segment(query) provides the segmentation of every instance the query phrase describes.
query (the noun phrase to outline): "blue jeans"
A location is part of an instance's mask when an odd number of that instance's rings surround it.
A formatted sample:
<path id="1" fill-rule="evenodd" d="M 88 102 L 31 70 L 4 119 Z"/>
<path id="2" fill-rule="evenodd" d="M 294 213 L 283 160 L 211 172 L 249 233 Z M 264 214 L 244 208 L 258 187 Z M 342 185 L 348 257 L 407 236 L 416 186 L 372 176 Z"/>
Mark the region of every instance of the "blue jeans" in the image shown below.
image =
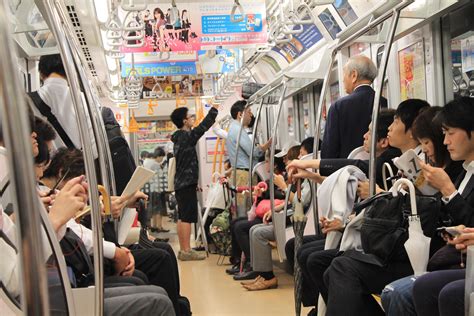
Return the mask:
<path id="1" fill-rule="evenodd" d="M 413 288 L 416 277 L 413 276 L 410 276 L 397 280 L 389 284 L 383 289 L 381 297 L 382 301 L 382 305 L 384 309 L 387 316 L 394 316 L 398 315 L 411 316 L 411 315 L 416 316 L 417 315 L 415 309 L 413 298 Z"/>

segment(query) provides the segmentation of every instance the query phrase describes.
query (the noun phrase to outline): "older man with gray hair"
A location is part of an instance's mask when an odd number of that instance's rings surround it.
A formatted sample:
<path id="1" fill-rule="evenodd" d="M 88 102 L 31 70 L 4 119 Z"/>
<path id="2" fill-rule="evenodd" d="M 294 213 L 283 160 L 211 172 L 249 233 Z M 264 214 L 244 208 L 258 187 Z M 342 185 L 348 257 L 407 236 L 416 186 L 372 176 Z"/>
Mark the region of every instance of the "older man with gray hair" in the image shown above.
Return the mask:
<path id="1" fill-rule="evenodd" d="M 327 118 L 321 152 L 321 158 L 346 158 L 351 151 L 363 144 L 363 137 L 371 120 L 375 92 L 370 85 L 372 84 L 377 75 L 377 69 L 371 59 L 362 55 L 351 57 L 343 69 L 343 82 L 345 91 L 348 95 L 338 100 L 330 107 Z M 382 107 L 387 107 L 387 100 L 382 97 L 381 102 Z"/>

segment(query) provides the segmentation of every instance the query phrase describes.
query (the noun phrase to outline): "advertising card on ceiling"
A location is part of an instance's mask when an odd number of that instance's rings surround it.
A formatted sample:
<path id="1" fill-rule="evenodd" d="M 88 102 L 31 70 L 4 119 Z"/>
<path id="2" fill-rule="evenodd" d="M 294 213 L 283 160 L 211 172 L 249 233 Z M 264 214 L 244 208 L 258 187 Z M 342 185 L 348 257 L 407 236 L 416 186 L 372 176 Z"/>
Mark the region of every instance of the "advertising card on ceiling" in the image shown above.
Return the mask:
<path id="1" fill-rule="evenodd" d="M 314 23 L 309 25 L 303 25 L 303 29 L 302 33 L 293 36 L 293 37 L 289 43 L 282 44 L 278 46 L 273 48 L 272 50 L 280 54 L 290 63 L 305 52 L 307 50 L 321 40 L 323 37 L 321 33 Z"/>
<path id="2" fill-rule="evenodd" d="M 135 68 L 141 76 L 145 77 L 150 76 L 165 76 L 188 75 L 202 75 L 224 73 L 233 72 L 239 68 L 240 60 L 240 49 L 218 49 L 216 50 L 204 50 L 193 52 L 148 53 L 134 53 Z M 132 68 L 131 59 L 131 54 L 127 54 L 121 63 L 121 76 L 126 78 Z"/>
<path id="3" fill-rule="evenodd" d="M 143 47 L 128 47 L 124 44 L 122 52 L 165 52 L 186 51 L 206 49 L 213 49 L 219 46 L 237 46 L 263 44 L 267 42 L 267 33 L 265 0 L 240 0 L 243 10 L 243 15 L 238 9 L 233 22 L 230 17 L 233 5 L 232 1 L 219 2 L 215 1 L 182 3 L 178 3 L 176 7 L 172 8 L 170 3 L 150 4 L 146 10 L 140 12 L 138 19 L 143 22 L 145 26 L 144 34 L 145 38 Z M 132 46 L 139 41 L 127 41 Z M 126 14 L 122 11 L 120 15 L 123 20 Z M 125 26 L 131 21 L 123 21 Z M 131 15 L 128 19 L 137 19 Z M 132 36 L 137 34 L 130 32 Z"/>

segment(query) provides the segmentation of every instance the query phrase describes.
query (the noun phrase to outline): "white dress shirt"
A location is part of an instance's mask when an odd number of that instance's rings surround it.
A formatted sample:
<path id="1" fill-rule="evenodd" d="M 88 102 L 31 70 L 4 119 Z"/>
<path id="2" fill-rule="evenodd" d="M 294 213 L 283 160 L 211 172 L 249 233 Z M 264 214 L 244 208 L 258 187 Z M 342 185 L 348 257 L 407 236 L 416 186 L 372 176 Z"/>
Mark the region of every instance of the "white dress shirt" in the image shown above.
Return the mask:
<path id="1" fill-rule="evenodd" d="M 79 129 L 76 120 L 76 113 L 72 101 L 67 80 L 60 78 L 54 77 L 52 78 L 47 78 L 44 82 L 43 86 L 38 89 L 38 93 L 41 98 L 51 109 L 52 114 L 57 118 L 60 124 L 73 143 L 76 148 L 82 148 L 79 133 Z M 65 146 L 59 136 L 55 142 L 57 147 Z M 41 116 L 36 110 L 34 114 Z"/>

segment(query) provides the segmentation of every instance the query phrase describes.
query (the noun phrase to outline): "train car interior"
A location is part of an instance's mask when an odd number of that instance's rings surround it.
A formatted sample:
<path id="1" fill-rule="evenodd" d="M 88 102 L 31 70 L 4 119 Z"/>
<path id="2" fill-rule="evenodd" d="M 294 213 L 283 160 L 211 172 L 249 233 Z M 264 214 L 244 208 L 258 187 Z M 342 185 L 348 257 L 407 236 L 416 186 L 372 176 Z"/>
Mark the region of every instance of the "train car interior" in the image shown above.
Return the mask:
<path id="1" fill-rule="evenodd" d="M 296 315 L 442 315 L 474 316 L 474 67 L 474 0 L 1 0 L 0 9 L 0 121 L 0 315 L 175 315 L 179 316 Z"/>

